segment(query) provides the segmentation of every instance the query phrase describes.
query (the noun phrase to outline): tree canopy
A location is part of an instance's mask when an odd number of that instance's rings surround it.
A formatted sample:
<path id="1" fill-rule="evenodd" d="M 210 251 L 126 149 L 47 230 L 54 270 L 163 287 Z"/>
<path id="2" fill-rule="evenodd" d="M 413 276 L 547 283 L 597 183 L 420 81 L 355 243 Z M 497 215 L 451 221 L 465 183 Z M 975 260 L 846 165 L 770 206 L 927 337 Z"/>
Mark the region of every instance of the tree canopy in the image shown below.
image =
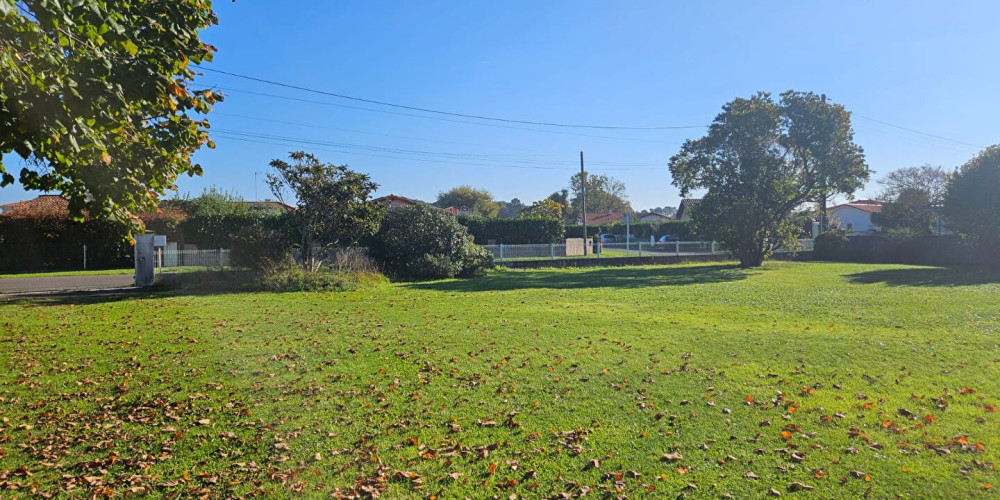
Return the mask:
<path id="1" fill-rule="evenodd" d="M 879 227 L 880 231 L 897 240 L 904 240 L 920 236 L 931 235 L 935 215 L 930 211 L 931 201 L 927 192 L 917 188 L 905 188 L 890 201 L 883 203 L 881 211 L 870 214 L 872 223 Z"/>
<path id="2" fill-rule="evenodd" d="M 549 198 L 535 202 L 531 205 L 522 209 L 520 213 L 520 218 L 525 219 L 547 219 L 562 220 L 563 212 L 563 206 Z"/>
<path id="3" fill-rule="evenodd" d="M 949 174 L 939 166 L 924 165 L 919 167 L 905 167 L 893 170 L 877 182 L 883 187 L 878 197 L 883 201 L 890 202 L 896 200 L 903 193 L 907 191 L 918 191 L 924 193 L 929 203 L 935 205 L 942 203 L 948 186 Z"/>
<path id="4" fill-rule="evenodd" d="M 80 219 L 86 211 L 92 217 L 114 219 L 140 225 L 134 213 L 156 209 L 156 198 L 173 188 L 178 174 L 201 174 L 201 166 L 190 163 L 191 154 L 208 141 L 208 121 L 191 118 L 190 113 L 207 113 L 220 96 L 212 91 L 193 89 L 194 65 L 211 61 L 215 48 L 199 40 L 199 31 L 218 22 L 208 1 L 149 0 L 56 2 L 43 0 L 0 0 L 0 155 L 15 153 L 25 161 L 16 178 L 0 158 L 0 187 L 19 182 L 27 190 L 56 191 L 69 200 L 70 213 Z"/>
<path id="5" fill-rule="evenodd" d="M 498 210 L 497 217 L 504 218 L 518 218 L 519 214 L 526 206 L 518 198 L 514 198 L 509 201 L 498 201 Z"/>
<path id="6" fill-rule="evenodd" d="M 793 238 L 800 230 L 792 212 L 804 203 L 823 199 L 833 192 L 851 193 L 868 178 L 869 172 L 861 148 L 854 143 L 849 114 L 842 106 L 828 103 L 824 97 L 809 93 L 787 91 L 777 103 L 769 93 L 760 92 L 749 98 L 739 98 L 725 105 L 710 127 L 707 135 L 699 139 L 686 141 L 679 153 L 669 160 L 674 183 L 686 197 L 692 190 L 708 190 L 693 217 L 695 228 L 698 232 L 719 241 L 740 260 L 742 267 L 758 266 L 773 251 Z"/>
<path id="7" fill-rule="evenodd" d="M 377 232 L 385 212 L 385 208 L 369 199 L 378 186 L 367 175 L 349 170 L 346 165 L 323 164 L 313 155 L 302 152 L 290 153 L 291 164 L 277 158 L 269 163 L 275 172 L 267 174 L 267 180 L 273 194 L 284 204 L 287 192 L 294 193 L 296 210 L 290 214 L 300 231 L 303 268 L 314 271 L 318 269 L 322 261 L 322 251 L 330 247 L 353 245 L 362 238 L 373 235 Z"/>
<path id="8" fill-rule="evenodd" d="M 631 211 L 631 206 L 627 195 L 625 183 L 606 175 L 595 175 L 585 171 L 586 185 L 586 198 L 587 211 L 591 213 L 624 212 Z M 567 217 L 574 220 L 581 217 L 583 201 L 582 197 L 584 184 L 583 177 L 579 172 L 571 176 L 569 207 Z"/>
<path id="9" fill-rule="evenodd" d="M 950 180 L 944 199 L 943 214 L 948 228 L 995 251 L 1000 251 L 1000 145 L 994 145 L 982 151 L 964 165 L 959 170 Z"/>
<path id="10" fill-rule="evenodd" d="M 440 208 L 445 208 L 453 206 L 463 210 L 467 210 L 470 214 L 486 217 L 497 217 L 499 210 L 499 205 L 494 199 L 493 195 L 488 191 L 484 189 L 477 189 L 467 185 L 462 185 L 443 192 L 439 193 L 434 205 Z"/>

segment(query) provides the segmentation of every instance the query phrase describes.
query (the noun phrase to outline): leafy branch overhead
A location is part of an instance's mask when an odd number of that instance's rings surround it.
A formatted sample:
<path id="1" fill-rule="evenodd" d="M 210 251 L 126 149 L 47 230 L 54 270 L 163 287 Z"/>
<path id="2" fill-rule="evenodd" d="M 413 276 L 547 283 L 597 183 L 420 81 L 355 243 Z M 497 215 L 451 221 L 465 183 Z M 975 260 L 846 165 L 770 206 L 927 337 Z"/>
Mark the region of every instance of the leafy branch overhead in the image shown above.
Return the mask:
<path id="1" fill-rule="evenodd" d="M 0 0 L 0 154 L 15 153 L 25 161 L 17 176 L 0 159 L 0 187 L 19 182 L 26 190 L 57 191 L 69 200 L 71 215 L 114 219 L 138 226 L 137 212 L 156 209 L 156 198 L 172 188 L 179 174 L 201 175 L 201 166 L 191 163 L 191 155 L 203 145 L 213 146 L 207 135 L 208 121 L 192 118 L 191 113 L 207 113 L 222 96 L 210 90 L 193 89 L 194 66 L 212 60 L 215 48 L 199 40 L 199 31 L 218 22 L 207 1 L 137 0 L 114 2 L 83 0 L 69 3 L 38 0 Z"/>

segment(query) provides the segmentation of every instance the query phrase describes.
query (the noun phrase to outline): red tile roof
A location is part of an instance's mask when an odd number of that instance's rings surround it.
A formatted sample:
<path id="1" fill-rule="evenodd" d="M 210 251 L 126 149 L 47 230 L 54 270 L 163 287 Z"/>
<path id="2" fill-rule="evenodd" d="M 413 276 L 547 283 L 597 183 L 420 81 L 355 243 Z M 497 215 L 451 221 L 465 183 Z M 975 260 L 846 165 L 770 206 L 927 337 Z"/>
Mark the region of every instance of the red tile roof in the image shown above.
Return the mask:
<path id="1" fill-rule="evenodd" d="M 843 207 L 851 207 L 869 213 L 877 213 L 882 211 L 882 203 L 874 200 L 856 200 L 848 203 L 835 206 L 830 208 L 830 210 Z"/>
<path id="2" fill-rule="evenodd" d="M 625 215 L 624 213 L 586 213 L 586 221 L 588 225 L 597 225 L 609 223 L 621 220 L 623 220 Z"/>
<path id="3" fill-rule="evenodd" d="M 388 202 L 390 208 L 399 206 L 412 205 L 416 205 L 421 202 L 404 197 L 393 194 L 378 198 L 372 201 L 377 202 Z"/>
<path id="4" fill-rule="evenodd" d="M 68 214 L 68 201 L 58 195 L 41 195 L 31 200 L 23 201 L 8 204 L 0 205 L 0 215 L 13 215 L 17 216 L 36 215 L 64 215 Z"/>

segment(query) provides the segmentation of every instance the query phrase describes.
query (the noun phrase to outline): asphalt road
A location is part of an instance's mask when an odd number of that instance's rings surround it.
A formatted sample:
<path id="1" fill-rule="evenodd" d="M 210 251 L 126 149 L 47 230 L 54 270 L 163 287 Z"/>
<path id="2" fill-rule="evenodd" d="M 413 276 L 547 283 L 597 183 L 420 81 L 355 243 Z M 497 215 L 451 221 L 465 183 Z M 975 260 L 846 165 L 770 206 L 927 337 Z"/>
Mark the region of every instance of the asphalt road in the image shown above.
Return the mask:
<path id="1" fill-rule="evenodd" d="M 0 294 L 44 292 L 112 289 L 133 287 L 134 279 L 132 275 L 93 275 L 88 276 L 41 277 L 29 278 L 18 278 L 0 279 Z"/>

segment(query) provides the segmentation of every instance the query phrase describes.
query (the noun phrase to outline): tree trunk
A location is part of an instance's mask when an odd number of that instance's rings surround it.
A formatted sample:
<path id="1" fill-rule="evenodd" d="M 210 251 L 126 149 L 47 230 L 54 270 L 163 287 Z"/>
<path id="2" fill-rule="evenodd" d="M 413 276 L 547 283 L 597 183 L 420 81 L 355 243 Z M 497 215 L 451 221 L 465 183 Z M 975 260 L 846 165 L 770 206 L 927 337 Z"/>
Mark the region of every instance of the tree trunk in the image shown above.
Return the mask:
<path id="1" fill-rule="evenodd" d="M 820 206 L 820 223 L 819 232 L 825 232 L 828 225 L 827 216 L 827 203 L 828 193 L 824 191 L 821 195 Z"/>

